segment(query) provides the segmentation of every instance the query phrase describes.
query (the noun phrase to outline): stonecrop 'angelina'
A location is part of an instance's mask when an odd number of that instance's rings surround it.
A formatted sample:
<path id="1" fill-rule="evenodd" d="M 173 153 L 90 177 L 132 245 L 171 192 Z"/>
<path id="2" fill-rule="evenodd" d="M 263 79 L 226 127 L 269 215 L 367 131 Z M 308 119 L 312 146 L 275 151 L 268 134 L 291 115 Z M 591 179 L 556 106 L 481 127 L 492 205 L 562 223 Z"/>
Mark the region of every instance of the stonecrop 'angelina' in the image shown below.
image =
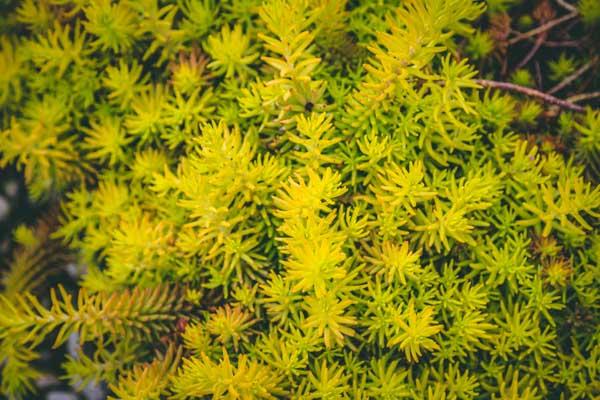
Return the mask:
<path id="1" fill-rule="evenodd" d="M 486 6 L 473 0 L 354 1 L 348 0 L 26 0 L 2 2 L 6 14 L 0 42 L 0 167 L 15 166 L 24 175 L 31 199 L 60 207 L 33 226 L 20 226 L 14 233 L 15 249 L 3 276 L 0 298 L 0 344 L 1 392 L 9 398 L 31 398 L 40 377 L 51 373 L 79 388 L 91 382 L 105 382 L 110 399 L 591 399 L 600 397 L 600 187 L 596 186 L 600 156 L 600 114 L 590 109 L 579 115 L 565 114 L 574 147 L 565 151 L 536 144 L 518 131 L 516 103 L 509 95 L 482 90 L 474 80 L 478 72 L 457 51 L 458 39 L 474 34 L 471 24 Z M 50 370 L 42 359 L 52 345 L 52 354 L 65 353 L 65 341 L 75 336 L 81 346 L 64 357 L 59 370 Z M 63 274 L 65 264 L 77 264 L 78 278 Z"/>

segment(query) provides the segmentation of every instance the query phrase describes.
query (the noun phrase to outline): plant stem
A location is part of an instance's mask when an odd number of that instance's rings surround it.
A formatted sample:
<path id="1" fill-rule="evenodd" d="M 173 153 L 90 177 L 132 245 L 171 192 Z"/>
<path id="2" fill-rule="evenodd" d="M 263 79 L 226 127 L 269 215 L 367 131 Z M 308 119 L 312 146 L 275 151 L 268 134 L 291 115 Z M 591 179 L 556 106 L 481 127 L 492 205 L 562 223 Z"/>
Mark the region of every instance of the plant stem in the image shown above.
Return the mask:
<path id="1" fill-rule="evenodd" d="M 577 8 L 574 6 L 568 3 L 564 0 L 556 0 L 557 3 L 564 8 L 569 11 L 573 12 L 577 12 Z"/>
<path id="2" fill-rule="evenodd" d="M 533 47 L 532 48 L 527 54 L 523 60 L 514 68 L 516 69 L 520 69 L 530 61 L 539 49 L 543 43 L 546 37 L 547 36 L 545 32 L 538 36 Z"/>
<path id="3" fill-rule="evenodd" d="M 521 33 L 516 36 L 508 41 L 508 45 L 512 45 L 520 41 L 539 34 L 547 31 L 558 25 L 575 17 L 578 15 L 578 12 L 573 12 L 558 18 L 550 21 L 536 28 L 525 33 Z"/>
<path id="4" fill-rule="evenodd" d="M 529 88 L 511 83 L 494 81 L 481 79 L 477 79 L 474 81 L 484 87 L 500 89 L 517 92 L 540 99 L 547 103 L 559 106 L 563 108 L 578 112 L 583 112 L 584 108 L 571 102 L 557 98 L 553 96 L 535 89 Z"/>
<path id="5" fill-rule="evenodd" d="M 600 91 L 594 91 L 596 92 L 584 93 L 572 96 L 567 99 L 567 101 L 574 103 L 578 102 L 592 99 L 600 97 Z"/>
<path id="6" fill-rule="evenodd" d="M 562 89 L 571 83 L 579 77 L 586 71 L 594 65 L 597 60 L 594 58 L 580 68 L 572 74 L 567 77 L 562 81 L 558 84 L 551 88 L 547 93 L 552 94 Z"/>

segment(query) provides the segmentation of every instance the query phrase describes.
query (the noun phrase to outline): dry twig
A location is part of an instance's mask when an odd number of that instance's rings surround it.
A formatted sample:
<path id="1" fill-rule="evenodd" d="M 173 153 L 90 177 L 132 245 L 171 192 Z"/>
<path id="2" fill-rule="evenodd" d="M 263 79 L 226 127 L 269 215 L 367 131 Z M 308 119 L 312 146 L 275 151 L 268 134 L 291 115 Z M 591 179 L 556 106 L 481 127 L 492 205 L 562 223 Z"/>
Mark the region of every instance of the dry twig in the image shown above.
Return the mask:
<path id="1" fill-rule="evenodd" d="M 567 101 L 574 103 L 576 103 L 582 101 L 588 100 L 600 97 L 600 91 L 594 91 L 596 92 L 585 93 L 574 95 L 568 98 Z"/>
<path id="2" fill-rule="evenodd" d="M 532 48 L 527 54 L 523 60 L 515 67 L 515 69 L 519 69 L 526 65 L 533 57 L 539 49 L 545 40 L 545 39 L 547 35 L 545 32 L 538 36 L 533 47 Z"/>
<path id="3" fill-rule="evenodd" d="M 547 103 L 555 105 L 567 109 L 578 112 L 583 112 L 584 108 L 571 102 L 557 98 L 553 96 L 535 89 L 529 88 L 511 83 L 494 81 L 489 80 L 477 79 L 474 81 L 484 87 L 500 89 L 517 92 L 540 99 Z"/>
<path id="4" fill-rule="evenodd" d="M 578 40 L 564 40 L 562 41 L 546 41 L 542 44 L 546 47 L 580 47 L 582 43 Z"/>
<path id="5" fill-rule="evenodd" d="M 548 94 L 552 94 L 557 92 L 567 86 L 578 78 L 585 72 L 589 69 L 596 63 L 597 59 L 594 58 L 581 67 L 572 74 L 567 77 L 562 81 L 547 91 Z"/>
<path id="6" fill-rule="evenodd" d="M 564 8 L 569 11 L 573 12 L 577 12 L 577 8 L 563 0 L 556 0 L 557 3 Z"/>
<path id="7" fill-rule="evenodd" d="M 550 21 L 540 26 L 525 33 L 520 33 L 515 37 L 509 40 L 507 44 L 512 45 L 520 41 L 531 37 L 547 31 L 560 24 L 574 18 L 579 14 L 575 11 L 556 19 Z"/>

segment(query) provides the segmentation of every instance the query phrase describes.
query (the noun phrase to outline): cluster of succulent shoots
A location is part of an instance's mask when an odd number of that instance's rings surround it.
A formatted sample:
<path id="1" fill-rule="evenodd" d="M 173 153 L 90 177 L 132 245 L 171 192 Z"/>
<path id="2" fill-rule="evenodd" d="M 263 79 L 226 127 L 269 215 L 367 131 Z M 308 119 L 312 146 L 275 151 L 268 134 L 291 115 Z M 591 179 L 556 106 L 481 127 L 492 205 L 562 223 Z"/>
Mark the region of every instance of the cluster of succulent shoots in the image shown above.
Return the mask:
<path id="1" fill-rule="evenodd" d="M 13 233 L 12 255 L 4 262 L 0 298 L 0 392 L 10 399 L 33 398 L 41 378 L 51 374 L 79 390 L 91 382 L 103 385 L 110 399 L 591 399 L 600 397 L 600 173 L 600 113 L 589 106 L 583 113 L 561 110 L 553 116 L 557 130 L 533 141 L 518 117 L 524 113 L 518 95 L 482 88 L 462 47 L 481 52 L 487 43 L 473 27 L 487 5 L 473 0 L 352 1 L 348 0 L 11 0 L 0 2 L 0 167 L 15 168 L 23 175 L 31 200 L 47 211 L 35 224 L 21 225 Z M 534 119 L 548 104 L 531 100 L 526 105 Z M 45 362 L 49 354 L 62 356 L 56 366 Z M 558 147 L 561 137 L 571 145 Z M 557 75 L 567 62 L 556 64 Z"/>

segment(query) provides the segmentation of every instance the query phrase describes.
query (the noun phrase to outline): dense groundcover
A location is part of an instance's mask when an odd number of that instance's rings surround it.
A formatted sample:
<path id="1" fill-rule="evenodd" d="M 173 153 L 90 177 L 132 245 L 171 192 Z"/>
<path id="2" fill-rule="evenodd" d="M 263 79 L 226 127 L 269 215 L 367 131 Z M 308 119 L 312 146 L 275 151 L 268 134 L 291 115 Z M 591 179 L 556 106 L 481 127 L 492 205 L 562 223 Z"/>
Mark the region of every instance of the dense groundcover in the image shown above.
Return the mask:
<path id="1" fill-rule="evenodd" d="M 597 32 L 600 8 L 593 0 L 579 3 L 451 0 L 376 1 L 328 0 L 2 0 L 0 24 L 0 165 L 13 194 L 19 178 L 27 190 L 13 206 L 22 209 L 3 225 L 0 337 L 1 392 L 8 399 L 34 399 L 51 390 L 79 390 L 96 384 L 101 396 L 117 399 L 597 399 L 600 393 L 600 113 L 594 109 L 597 53 L 587 45 Z"/>

